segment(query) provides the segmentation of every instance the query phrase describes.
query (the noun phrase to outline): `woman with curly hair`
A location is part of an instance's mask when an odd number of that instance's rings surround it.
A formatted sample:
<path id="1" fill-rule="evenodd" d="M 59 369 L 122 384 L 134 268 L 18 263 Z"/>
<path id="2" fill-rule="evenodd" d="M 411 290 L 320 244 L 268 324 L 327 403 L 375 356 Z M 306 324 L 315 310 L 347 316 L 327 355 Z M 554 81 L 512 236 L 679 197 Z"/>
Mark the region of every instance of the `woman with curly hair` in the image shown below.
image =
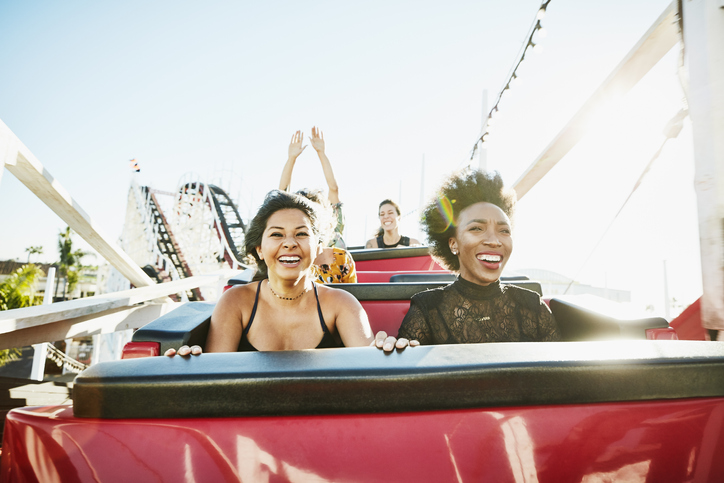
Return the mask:
<path id="1" fill-rule="evenodd" d="M 455 282 L 443 288 L 426 291 L 413 296 L 410 308 L 399 330 L 399 339 L 417 340 L 422 344 L 443 344 L 522 341 L 550 341 L 559 339 L 558 329 L 550 311 L 537 293 L 511 285 L 501 285 L 499 278 L 513 251 L 512 213 L 516 202 L 514 193 L 506 191 L 499 173 L 489 174 L 478 170 L 464 174 L 453 175 L 443 185 L 437 198 L 427 205 L 421 222 L 428 236 L 431 254 L 442 266 L 459 274 Z"/>

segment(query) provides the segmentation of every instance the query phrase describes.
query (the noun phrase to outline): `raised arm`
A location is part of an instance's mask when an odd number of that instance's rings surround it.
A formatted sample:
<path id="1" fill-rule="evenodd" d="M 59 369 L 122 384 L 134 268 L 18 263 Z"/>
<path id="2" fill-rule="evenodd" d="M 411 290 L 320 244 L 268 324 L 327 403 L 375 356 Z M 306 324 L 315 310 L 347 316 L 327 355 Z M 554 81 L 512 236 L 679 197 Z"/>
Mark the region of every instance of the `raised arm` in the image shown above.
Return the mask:
<path id="1" fill-rule="evenodd" d="M 352 347 L 369 346 L 374 340 L 366 312 L 356 298 L 345 291 L 336 289 L 319 286 L 320 291 L 324 290 L 332 300 L 330 306 L 335 307 L 335 321 L 336 329 L 342 341 L 346 347 Z"/>
<path id="2" fill-rule="evenodd" d="M 330 162 L 325 152 L 325 143 L 322 130 L 315 126 L 312 129 L 312 134 L 310 138 L 310 142 L 317 153 L 320 160 L 321 164 L 328 188 L 328 199 L 332 205 L 336 204 L 340 202 L 338 185 L 335 178 Z"/>
<path id="3" fill-rule="evenodd" d="M 292 174 L 296 160 L 306 147 L 307 146 L 302 146 L 303 138 L 303 134 L 301 131 L 297 131 L 292 137 L 288 149 L 288 159 L 283 169 L 279 185 L 279 189 L 283 191 L 290 191 Z"/>

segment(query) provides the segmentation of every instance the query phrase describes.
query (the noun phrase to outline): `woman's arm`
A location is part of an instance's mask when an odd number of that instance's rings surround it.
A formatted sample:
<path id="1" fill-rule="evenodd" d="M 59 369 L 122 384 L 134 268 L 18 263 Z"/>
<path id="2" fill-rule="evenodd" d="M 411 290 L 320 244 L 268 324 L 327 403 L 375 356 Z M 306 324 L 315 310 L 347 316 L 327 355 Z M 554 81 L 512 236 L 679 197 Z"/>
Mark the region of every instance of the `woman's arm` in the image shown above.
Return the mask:
<path id="1" fill-rule="evenodd" d="M 412 340 L 416 341 L 420 344 L 430 344 L 434 343 L 429 325 L 427 321 L 427 313 L 425 308 L 413 297 L 411 301 L 410 307 L 398 331 L 398 338 Z"/>
<path id="2" fill-rule="evenodd" d="M 238 297 L 243 295 L 241 291 L 250 289 L 248 285 L 236 288 L 231 288 L 224 293 L 217 303 L 211 317 L 211 321 L 206 343 L 206 352 L 237 352 L 243 329 L 241 307 L 238 301 Z"/>
<path id="3" fill-rule="evenodd" d="M 369 346 L 374 340 L 366 312 L 354 296 L 345 291 L 336 289 L 328 288 L 327 293 L 335 310 L 336 319 L 335 321 L 336 329 L 342 341 L 346 347 L 352 347 Z M 326 301 L 324 304 L 328 306 Z"/>
<path id="4" fill-rule="evenodd" d="M 561 340 L 561 335 L 554 317 L 546 303 L 541 299 L 539 308 L 538 319 L 538 340 L 543 341 L 557 341 Z"/>
<path id="5" fill-rule="evenodd" d="M 377 242 L 376 238 L 372 238 L 366 242 L 366 244 L 365 248 L 379 248 Z"/>
<path id="6" fill-rule="evenodd" d="M 307 146 L 302 146 L 303 134 L 301 131 L 297 131 L 292 137 L 288 150 L 288 159 L 283 169 L 279 184 L 279 189 L 283 191 L 290 191 L 292 174 L 296 160 L 306 147 Z"/>
<path id="7" fill-rule="evenodd" d="M 313 126 L 310 141 L 320 160 L 321 164 L 328 188 L 328 199 L 332 205 L 336 204 L 340 202 L 338 185 L 329 160 L 325 153 L 325 143 L 321 129 Z"/>

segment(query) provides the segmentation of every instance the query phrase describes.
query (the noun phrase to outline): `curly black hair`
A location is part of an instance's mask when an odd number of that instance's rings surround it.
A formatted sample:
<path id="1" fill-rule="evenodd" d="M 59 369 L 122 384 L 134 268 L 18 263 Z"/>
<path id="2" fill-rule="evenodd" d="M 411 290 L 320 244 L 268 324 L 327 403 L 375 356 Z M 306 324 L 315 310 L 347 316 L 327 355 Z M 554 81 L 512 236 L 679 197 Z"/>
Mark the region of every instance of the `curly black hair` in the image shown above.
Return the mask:
<path id="1" fill-rule="evenodd" d="M 320 213 L 322 207 L 303 196 L 278 190 L 272 190 L 266 196 L 255 216 L 248 225 L 244 243 L 245 253 L 247 261 L 256 265 L 258 270 L 255 279 L 267 277 L 267 264 L 259 257 L 256 248 L 261 246 L 263 234 L 266 229 L 269 218 L 276 212 L 285 209 L 297 209 L 303 212 L 310 220 L 313 232 L 321 242 L 324 238 L 323 227 L 320 227 Z"/>
<path id="2" fill-rule="evenodd" d="M 465 173 L 457 173 L 452 175 L 446 180 L 438 191 L 438 195 L 428 203 L 423 212 L 421 222 L 423 228 L 427 235 L 431 254 L 440 264 L 449 270 L 457 272 L 460 268 L 459 259 L 451 252 L 448 240 L 456 235 L 456 223 L 461 211 L 475 203 L 486 202 L 496 205 L 510 218 L 512 218 L 516 201 L 516 196 L 514 192 L 506 189 L 498 172 L 491 173 L 476 170 Z"/>

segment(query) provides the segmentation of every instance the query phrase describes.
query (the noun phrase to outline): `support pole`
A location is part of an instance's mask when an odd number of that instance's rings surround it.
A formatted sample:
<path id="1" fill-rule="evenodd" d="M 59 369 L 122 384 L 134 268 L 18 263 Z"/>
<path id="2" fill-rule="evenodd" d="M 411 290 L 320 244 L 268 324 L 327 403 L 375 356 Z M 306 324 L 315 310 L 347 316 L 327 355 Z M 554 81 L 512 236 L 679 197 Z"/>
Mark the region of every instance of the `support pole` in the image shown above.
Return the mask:
<path id="1" fill-rule="evenodd" d="M 679 40 L 678 26 L 675 20 L 676 6 L 672 2 L 603 83 L 592 95 L 554 139 L 513 185 L 519 200 L 541 179 L 581 140 L 588 129 L 589 121 L 597 115 L 601 106 L 624 95 L 638 83 Z"/>
<path id="2" fill-rule="evenodd" d="M 688 102 L 693 134 L 695 166 L 695 187 L 698 209 L 703 290 L 701 301 L 701 316 L 703 328 L 720 331 L 719 336 L 720 341 L 724 330 L 724 24 L 724 9 L 720 0 L 686 0 L 681 2 L 683 7 L 684 42 L 689 78 Z"/>

